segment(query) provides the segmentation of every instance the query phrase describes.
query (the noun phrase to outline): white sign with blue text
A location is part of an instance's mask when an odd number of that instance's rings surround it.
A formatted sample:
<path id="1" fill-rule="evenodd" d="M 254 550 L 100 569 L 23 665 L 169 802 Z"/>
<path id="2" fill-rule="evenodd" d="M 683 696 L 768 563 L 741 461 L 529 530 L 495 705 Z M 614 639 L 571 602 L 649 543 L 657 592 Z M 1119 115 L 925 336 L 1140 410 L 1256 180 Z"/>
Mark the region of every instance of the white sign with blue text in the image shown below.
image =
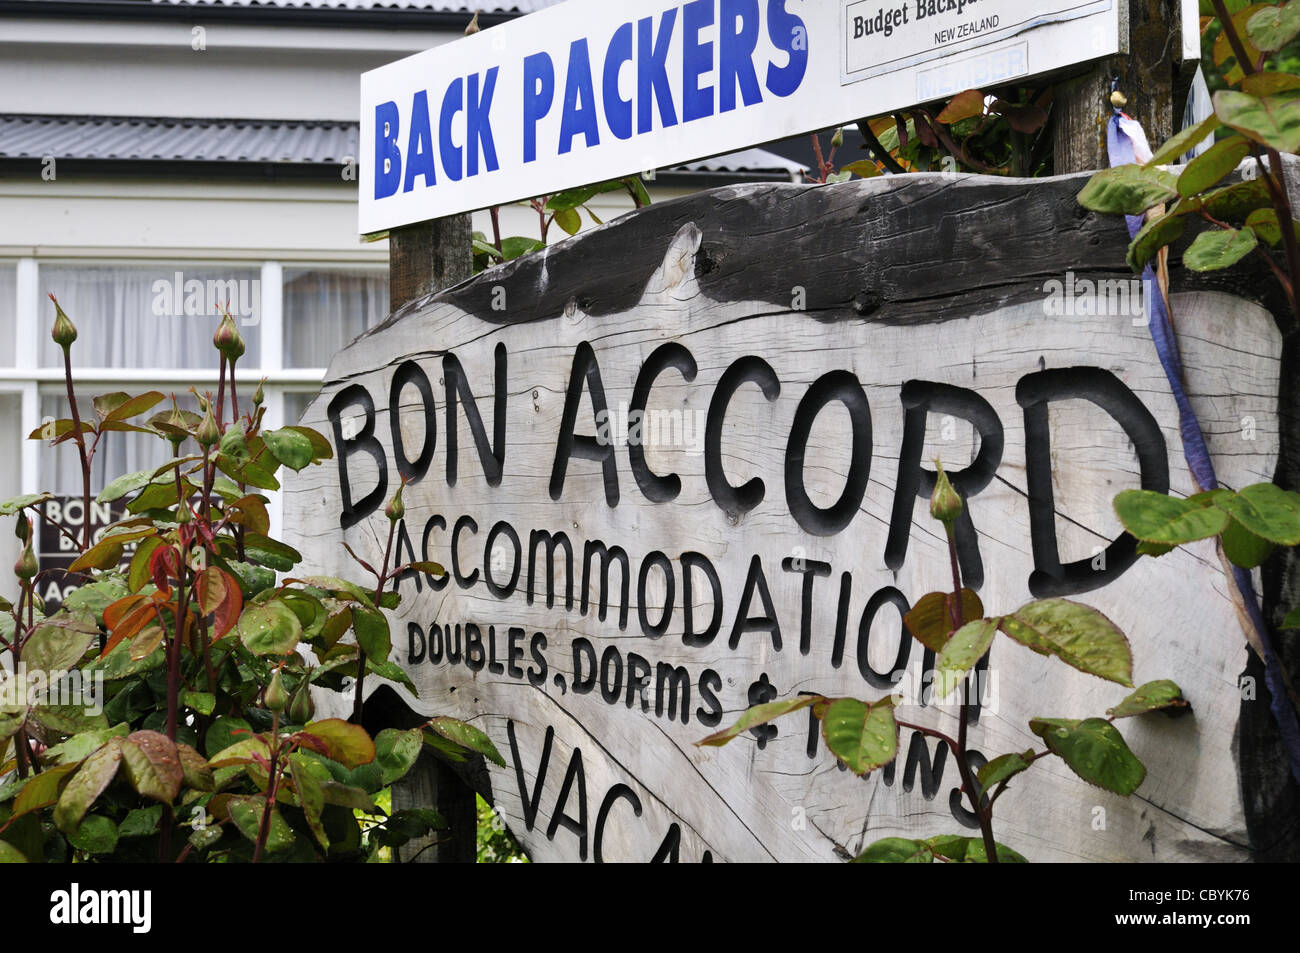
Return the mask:
<path id="1" fill-rule="evenodd" d="M 1117 0 L 693 0 L 681 4 L 668 0 L 572 0 L 363 74 L 360 107 L 363 157 L 359 201 L 359 229 L 363 234 L 691 161 L 797 134 L 1114 54 L 1121 49 Z"/>

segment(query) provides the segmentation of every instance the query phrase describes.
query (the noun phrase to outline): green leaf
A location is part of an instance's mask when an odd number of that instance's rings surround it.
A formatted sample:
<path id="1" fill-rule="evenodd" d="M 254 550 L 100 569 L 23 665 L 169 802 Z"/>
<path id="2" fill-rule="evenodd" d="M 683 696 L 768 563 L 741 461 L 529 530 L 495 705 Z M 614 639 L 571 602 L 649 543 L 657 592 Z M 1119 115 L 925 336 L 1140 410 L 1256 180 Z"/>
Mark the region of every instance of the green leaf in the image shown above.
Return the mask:
<path id="1" fill-rule="evenodd" d="M 988 859 L 982 838 L 968 838 L 968 845 L 964 863 L 987 863 Z M 1026 859 L 1021 854 L 1002 844 L 995 842 L 998 863 L 1027 863 Z"/>
<path id="2" fill-rule="evenodd" d="M 96 498 L 96 502 L 105 503 L 115 501 L 148 485 L 153 479 L 154 471 L 151 469 L 125 474 L 116 478 L 106 485 Z"/>
<path id="3" fill-rule="evenodd" d="M 1250 42 L 1262 52 L 1274 52 L 1282 50 L 1300 33 L 1300 4 L 1287 2 L 1279 6 L 1270 6 L 1250 17 L 1246 24 L 1246 32 Z"/>
<path id="4" fill-rule="evenodd" d="M 1294 89 L 1261 97 L 1229 89 L 1216 91 L 1213 96 L 1214 111 L 1223 123 L 1255 141 L 1287 153 L 1294 153 L 1300 150 L 1300 97 Z"/>
<path id="5" fill-rule="evenodd" d="M 1130 646 L 1124 635 L 1105 615 L 1086 605 L 1060 598 L 1051 598 L 1028 603 L 1001 620 L 1001 628 L 1009 636 L 1039 654 L 1054 655 L 1079 670 L 1132 688 L 1132 658 Z"/>
<path id="6" fill-rule="evenodd" d="M 781 716 L 801 709 L 820 701 L 825 701 L 824 697 L 813 695 L 803 695 L 787 699 L 770 702 L 751 707 L 744 711 L 736 722 L 729 727 L 706 737 L 695 743 L 698 746 L 722 746 L 745 731 Z"/>
<path id="7" fill-rule="evenodd" d="M 423 747 L 423 731 L 419 728 L 404 731 L 395 729 L 381 730 L 374 740 L 375 750 L 375 760 L 381 771 L 383 785 L 387 786 L 404 776 L 415 764 Z"/>
<path id="8" fill-rule="evenodd" d="M 922 596 L 905 616 L 903 621 L 907 631 L 927 648 L 937 653 L 942 651 L 953 631 L 952 616 L 953 594 L 946 592 L 933 592 Z M 961 594 L 962 598 L 962 624 L 981 618 L 984 614 L 984 608 L 978 595 L 972 590 L 963 587 Z"/>
<path id="9" fill-rule="evenodd" d="M 621 181 L 628 189 L 638 207 L 645 207 L 651 205 L 651 198 L 640 176 L 634 175 L 626 178 Z"/>
<path id="10" fill-rule="evenodd" d="M 287 427 L 265 432 L 261 435 L 267 447 L 280 464 L 298 472 L 311 463 L 313 456 L 312 442 L 299 431 Z"/>
<path id="11" fill-rule="evenodd" d="M 439 716 L 430 720 L 427 727 L 437 734 L 463 748 L 483 755 L 498 766 L 505 767 L 506 762 L 487 734 L 470 724 L 448 716 Z"/>
<path id="12" fill-rule="evenodd" d="M 1221 537 L 1224 553 L 1233 564 L 1242 568 L 1251 569 L 1258 567 L 1271 555 L 1275 548 L 1274 544 L 1257 536 L 1244 528 L 1237 520 L 1231 518 Z"/>
<path id="13" fill-rule="evenodd" d="M 1213 536 L 1223 531 L 1227 524 L 1227 515 L 1208 503 L 1178 498 L 1149 490 L 1124 490 L 1114 498 L 1113 507 L 1126 531 L 1139 540 L 1161 544 L 1178 545 Z"/>
<path id="14" fill-rule="evenodd" d="M 1182 200 L 1168 212 L 1147 221 L 1138 232 L 1131 243 L 1126 258 L 1127 263 L 1134 272 L 1140 274 L 1146 266 L 1154 259 L 1161 249 L 1178 240 L 1185 230 L 1187 222 L 1186 215 L 1174 212 L 1187 200 Z"/>
<path id="15" fill-rule="evenodd" d="M 1051 752 L 1060 756 L 1073 771 L 1085 781 L 1124 796 L 1130 795 L 1138 789 L 1146 774 L 1145 767 L 1130 750 L 1118 730 L 1109 722 L 1098 717 L 1083 720 L 1039 718 L 1030 722 L 1031 731 L 1043 738 Z"/>
<path id="16" fill-rule="evenodd" d="M 922 841 L 898 837 L 888 837 L 876 841 L 863 850 L 852 862 L 857 863 L 933 863 L 934 853 L 929 845 Z"/>
<path id="17" fill-rule="evenodd" d="M 262 819 L 267 802 L 266 798 L 261 796 L 231 798 L 228 807 L 230 817 L 239 831 L 251 842 L 257 843 Z M 270 822 L 264 850 L 268 854 L 274 854 L 288 849 L 293 844 L 295 837 L 293 830 L 283 818 L 276 806 L 272 805 L 270 812 Z"/>
<path id="18" fill-rule="evenodd" d="M 831 701 L 821 716 L 823 737 L 830 751 L 854 773 L 861 776 L 893 760 L 897 753 L 897 727 L 894 717 L 892 696 L 888 696 L 874 703 L 867 703 L 857 699 L 841 698 Z"/>
<path id="19" fill-rule="evenodd" d="M 554 212 L 554 222 L 569 235 L 574 235 L 581 229 L 581 219 L 579 214 L 576 209 L 568 208 Z"/>
<path id="20" fill-rule="evenodd" d="M 1034 761 L 1034 753 L 1032 749 L 1021 753 L 1009 753 L 1001 755 L 988 762 L 978 771 L 977 776 L 982 792 L 989 793 L 999 784 L 1028 769 Z"/>
<path id="21" fill-rule="evenodd" d="M 134 809 L 129 812 L 118 827 L 118 834 L 120 838 L 141 837 L 150 836 L 158 831 L 161 821 L 163 809 L 162 805 L 155 805 L 151 807 Z"/>
<path id="22" fill-rule="evenodd" d="M 1232 136 L 1218 142 L 1188 163 L 1178 178 L 1177 187 L 1180 194 L 1186 197 L 1195 196 L 1214 185 L 1237 168 L 1238 164 L 1251 152 L 1251 142 L 1242 136 Z"/>
<path id="23" fill-rule="evenodd" d="M 1283 237 L 1276 211 L 1271 208 L 1263 208 L 1252 211 L 1247 218 L 1245 224 L 1255 231 L 1256 235 L 1271 246 L 1276 247 L 1282 244 Z M 1300 223 L 1292 219 L 1292 226 L 1293 233 L 1300 241 Z"/>
<path id="24" fill-rule="evenodd" d="M 108 720 L 102 712 L 93 711 L 84 704 L 72 704 L 70 705 L 41 705 L 32 710 L 30 717 L 44 728 L 66 735 L 71 735 L 84 731 L 108 728 Z"/>
<path id="25" fill-rule="evenodd" d="M 1272 198 L 1263 177 L 1258 177 L 1208 192 L 1202 198 L 1204 210 L 1215 218 L 1230 221 L 1242 220 L 1251 212 L 1259 208 L 1272 207 Z"/>
<path id="26" fill-rule="evenodd" d="M 28 862 L 26 857 L 15 847 L 6 841 L 0 840 L 0 864 L 19 864 Z"/>
<path id="27" fill-rule="evenodd" d="M 1225 511 L 1247 531 L 1274 543 L 1286 546 L 1300 545 L 1300 494 L 1284 490 L 1272 483 L 1262 483 L 1244 487 L 1235 495 L 1220 499 L 1216 505 Z"/>
<path id="28" fill-rule="evenodd" d="M 963 862 L 966 858 L 969 848 L 971 838 L 957 835 L 938 835 L 926 839 L 925 843 L 936 857 L 942 857 L 954 862 Z"/>
<path id="29" fill-rule="evenodd" d="M 544 249 L 547 245 L 539 240 L 521 236 L 512 236 L 502 239 L 502 253 L 506 261 L 515 259 L 532 252 Z"/>
<path id="30" fill-rule="evenodd" d="M 1138 215 L 1150 208 L 1179 197 L 1173 175 L 1158 169 L 1129 164 L 1103 170 L 1092 176 L 1077 197 L 1079 203 L 1090 210 L 1103 213 Z"/>
<path id="31" fill-rule="evenodd" d="M 94 752 L 106 744 L 114 737 L 124 737 L 130 733 L 130 726 L 126 723 L 121 723 L 109 728 L 81 732 L 70 737 L 61 743 L 48 749 L 42 757 L 43 761 L 47 760 L 58 764 L 81 762 Z"/>
<path id="32" fill-rule="evenodd" d="M 68 839 L 72 846 L 86 853 L 95 854 L 109 854 L 116 848 L 119 835 L 118 827 L 110 818 L 99 815 L 91 815 L 84 819 L 77 830 L 68 834 Z"/>
<path id="33" fill-rule="evenodd" d="M 26 494 L 5 500 L 0 506 L 0 516 L 7 516 L 14 515 L 26 507 L 41 503 L 53 498 L 53 495 L 47 492 L 40 493 Z"/>
<path id="34" fill-rule="evenodd" d="M 1180 709 L 1185 711 L 1190 707 L 1177 684 L 1169 680 L 1158 680 L 1145 683 L 1139 687 L 1116 706 L 1107 710 L 1107 714 L 1115 718 L 1129 717 L 1151 711 L 1163 709 Z"/>
<path id="35" fill-rule="evenodd" d="M 209 727 L 204 740 L 204 750 L 209 758 L 225 750 L 238 741 L 251 736 L 251 727 L 247 721 L 239 718 L 227 716 L 220 716 Z"/>
<path id="36" fill-rule="evenodd" d="M 299 805 L 302 809 L 310 829 L 322 848 L 329 849 L 329 839 L 320 818 L 325 806 L 325 796 L 322 785 L 324 780 L 328 780 L 328 771 L 324 771 L 326 778 L 319 778 L 315 772 L 317 764 L 300 752 L 289 756 L 292 778 Z"/>
<path id="37" fill-rule="evenodd" d="M 58 796 L 53 818 L 57 827 L 66 834 L 77 829 L 86 813 L 115 777 L 122 759 L 122 740 L 115 737 L 83 762 L 76 774 Z M 59 767 L 70 769 L 78 767 L 74 763 Z M 41 775 L 49 774 L 48 770 Z"/>
<path id="38" fill-rule="evenodd" d="M 869 160 L 860 160 L 846 164 L 840 168 L 841 173 L 847 172 L 862 178 L 869 178 L 878 177 L 883 174 L 877 165 L 873 162 Z"/>
<path id="39" fill-rule="evenodd" d="M 988 650 L 998 629 L 999 619 L 978 619 L 964 625 L 954 633 L 938 655 L 935 668 L 934 689 L 937 698 L 947 697 L 962 681 L 966 674 Z"/>
<path id="40" fill-rule="evenodd" d="M 309 723 L 304 729 L 302 733 L 310 735 L 324 743 L 327 756 L 351 769 L 374 761 L 376 754 L 375 745 L 362 726 L 350 724 L 340 719 L 332 718 Z"/>
<path id="41" fill-rule="evenodd" d="M 378 610 L 361 607 L 356 607 L 353 612 L 353 627 L 357 637 L 358 644 L 368 657 L 381 661 L 387 660 L 392 648 L 389 624 L 386 616 Z"/>
<path id="42" fill-rule="evenodd" d="M 250 532 L 245 535 L 245 549 L 246 557 L 270 568 L 285 572 L 289 571 L 302 560 L 301 554 L 294 548 L 282 542 L 254 532 Z"/>
<path id="43" fill-rule="evenodd" d="M 214 694 L 207 692 L 184 691 L 182 695 L 182 703 L 201 715 L 207 716 L 211 715 L 216 703 L 216 698 Z"/>
<path id="44" fill-rule="evenodd" d="M 171 803 L 179 793 L 184 776 L 177 745 L 166 736 L 156 731 L 142 730 L 133 733 L 121 742 L 123 764 L 126 777 L 140 795 L 165 803 Z"/>
<path id="45" fill-rule="evenodd" d="M 1217 130 L 1222 125 L 1218 117 L 1212 114 L 1204 120 L 1180 132 L 1165 142 L 1146 165 L 1153 166 L 1168 164 L 1175 161 Z"/>
<path id="46" fill-rule="evenodd" d="M 241 641 L 250 652 L 258 656 L 285 655 L 293 651 L 301 638 L 301 625 L 295 613 L 279 599 L 273 599 L 263 604 L 245 608 L 236 625 Z"/>
<path id="47" fill-rule="evenodd" d="M 76 668 L 86 651 L 98 637 L 99 629 L 92 616 L 88 612 L 81 611 L 74 613 L 57 615 L 36 626 L 22 652 L 22 657 L 29 670 L 40 670 L 51 676 L 57 672 L 68 672 Z"/>
<path id="48" fill-rule="evenodd" d="M 1219 270 L 1233 266 L 1258 246 L 1258 240 L 1253 230 L 1247 227 L 1240 229 L 1215 229 L 1199 233 L 1183 255 L 1183 264 L 1190 269 L 1197 271 L 1208 271 Z"/>
<path id="49" fill-rule="evenodd" d="M 1300 76 L 1289 73 L 1267 71 L 1244 77 L 1241 83 L 1241 89 L 1245 92 L 1255 96 L 1263 96 L 1293 89 L 1300 88 Z"/>
<path id="50" fill-rule="evenodd" d="M 182 770 L 183 784 L 194 790 L 208 792 L 214 790 L 215 785 L 214 775 L 206 760 L 197 750 L 187 744 L 178 742 L 177 746 L 178 754 Z"/>
<path id="51" fill-rule="evenodd" d="M 103 671 L 105 680 L 110 681 L 120 680 L 161 667 L 165 662 L 165 650 L 160 647 L 146 658 L 137 660 L 131 657 L 131 644 L 124 640 L 105 656 L 89 663 L 83 668 L 84 672 L 91 673 Z"/>

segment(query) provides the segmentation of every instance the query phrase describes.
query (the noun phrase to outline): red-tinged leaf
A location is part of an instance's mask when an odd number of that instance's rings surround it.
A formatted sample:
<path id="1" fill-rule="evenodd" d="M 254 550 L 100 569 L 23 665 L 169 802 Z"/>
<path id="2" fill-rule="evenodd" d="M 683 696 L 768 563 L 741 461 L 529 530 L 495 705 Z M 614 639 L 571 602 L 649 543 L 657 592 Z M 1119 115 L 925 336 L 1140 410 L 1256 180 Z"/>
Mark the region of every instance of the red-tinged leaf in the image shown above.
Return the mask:
<path id="1" fill-rule="evenodd" d="M 151 408 L 164 399 L 164 395 L 156 390 L 130 398 L 116 407 L 108 414 L 106 419 L 110 421 L 123 421 L 140 414 Z"/>
<path id="2" fill-rule="evenodd" d="M 140 795 L 165 803 L 171 803 L 178 795 L 183 780 L 184 772 L 176 744 L 165 735 L 155 731 L 141 730 L 128 735 L 122 742 L 122 758 L 126 776 Z"/>
<path id="3" fill-rule="evenodd" d="M 359 565 L 373 575 L 378 576 L 377 572 L 371 564 L 358 556 L 348 543 L 345 540 L 342 544 L 345 549 Z"/>
<path id="4" fill-rule="evenodd" d="M 349 768 L 353 768 L 372 762 L 375 757 L 375 745 L 362 726 L 350 724 L 342 719 L 333 718 L 309 723 L 301 734 L 311 735 L 321 741 L 327 746 L 327 756 Z"/>
<path id="5" fill-rule="evenodd" d="M 92 569 L 105 570 L 115 568 L 121 560 L 124 550 L 123 542 L 115 538 L 105 538 L 80 555 L 68 568 L 68 573 L 77 573 Z"/>
<path id="6" fill-rule="evenodd" d="M 77 431 L 76 423 L 70 419 L 59 419 L 61 420 L 48 421 L 35 429 L 28 435 L 28 439 L 49 441 L 53 443 L 59 443 L 74 436 Z M 80 432 L 84 434 L 95 432 L 93 427 L 89 422 L 82 420 L 80 426 Z"/>
<path id="7" fill-rule="evenodd" d="M 200 608 L 204 614 L 213 616 L 214 633 L 213 640 L 219 640 L 229 633 L 235 626 L 243 607 L 241 591 L 237 581 L 228 573 L 216 566 L 210 566 L 196 578 L 196 591 Z"/>
<path id="8" fill-rule="evenodd" d="M 968 118 L 983 115 L 985 96 L 979 89 L 971 89 L 961 92 L 952 98 L 936 118 L 940 122 L 946 124 L 952 124 Z"/>
<path id="9" fill-rule="evenodd" d="M 168 595 L 171 591 L 171 578 L 180 578 L 181 570 L 179 556 L 176 550 L 173 546 L 168 545 L 157 548 L 150 559 L 150 574 L 159 591 Z"/>
<path id="10" fill-rule="evenodd" d="M 1048 116 L 1047 112 L 1041 107 L 1030 104 L 1014 104 L 998 99 L 991 107 L 992 112 L 1002 115 L 1014 131 L 1026 134 L 1034 133 L 1046 123 Z"/>
<path id="11" fill-rule="evenodd" d="M 231 522 L 245 527 L 249 532 L 264 535 L 268 534 L 270 524 L 265 502 L 258 495 L 248 495 L 229 504 L 227 508 Z"/>

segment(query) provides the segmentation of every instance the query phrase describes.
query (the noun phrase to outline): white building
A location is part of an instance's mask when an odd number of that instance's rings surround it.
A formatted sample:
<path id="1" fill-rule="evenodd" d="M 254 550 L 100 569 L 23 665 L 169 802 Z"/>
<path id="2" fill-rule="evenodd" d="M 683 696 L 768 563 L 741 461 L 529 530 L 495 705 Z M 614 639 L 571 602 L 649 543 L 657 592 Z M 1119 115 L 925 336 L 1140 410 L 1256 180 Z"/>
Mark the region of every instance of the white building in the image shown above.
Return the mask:
<path id="1" fill-rule="evenodd" d="M 238 314 L 248 350 L 238 369 L 245 394 L 265 375 L 269 426 L 292 421 L 315 391 L 331 355 L 388 311 L 387 242 L 362 243 L 355 225 L 359 79 L 361 72 L 462 36 L 471 12 L 454 0 L 251 0 L 0 0 L 0 499 L 41 489 L 70 494 L 81 487 L 75 449 L 22 439 L 45 420 L 67 416 L 59 351 L 49 337 L 54 312 L 45 295 L 54 292 L 81 332 L 74 350 L 80 394 L 155 389 L 185 397 L 188 388 L 215 389 L 216 367 L 210 343 L 218 300 L 187 306 L 186 284 L 199 280 Z M 802 165 L 760 149 L 661 173 L 650 185 L 655 200 L 738 179 L 794 179 Z M 95 490 L 110 477 L 166 459 L 165 444 L 141 436 L 113 435 L 95 466 Z M 553 0 L 477 2 L 483 28 L 552 4 Z M 503 234 L 537 234 L 536 213 L 517 205 L 503 210 Z M 606 220 L 631 207 L 628 196 L 613 192 L 595 199 L 596 213 Z M 8 525 L 0 535 L 0 564 L 4 578 L 17 553 Z M 485 212 L 474 226 L 489 231 Z"/>

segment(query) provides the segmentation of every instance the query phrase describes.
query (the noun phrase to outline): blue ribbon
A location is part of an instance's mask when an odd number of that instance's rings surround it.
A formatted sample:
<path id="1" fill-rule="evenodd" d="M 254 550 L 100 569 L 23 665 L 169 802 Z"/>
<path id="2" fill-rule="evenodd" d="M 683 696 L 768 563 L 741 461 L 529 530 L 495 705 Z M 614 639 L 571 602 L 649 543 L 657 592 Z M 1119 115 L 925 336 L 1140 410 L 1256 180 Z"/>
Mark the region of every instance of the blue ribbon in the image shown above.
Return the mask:
<path id="1" fill-rule="evenodd" d="M 1147 265 L 1143 272 L 1144 295 L 1149 311 L 1151 336 L 1179 411 L 1179 424 L 1186 461 L 1197 485 L 1203 490 L 1218 489 L 1218 482 L 1200 424 L 1183 388 L 1183 369 L 1171 320 L 1151 266 Z M 1272 648 L 1270 634 L 1262 614 L 1250 571 L 1233 566 L 1233 579 L 1264 651 L 1265 677 L 1271 700 L 1270 707 L 1289 758 L 1293 777 L 1300 783 L 1300 724 L 1285 685 L 1281 665 Z M 1140 134 L 1141 126 L 1116 108 L 1107 126 L 1108 159 L 1112 167 L 1138 162 L 1134 141 L 1124 127 L 1131 123 Z M 1125 216 L 1131 240 L 1143 225 L 1143 216 Z"/>

